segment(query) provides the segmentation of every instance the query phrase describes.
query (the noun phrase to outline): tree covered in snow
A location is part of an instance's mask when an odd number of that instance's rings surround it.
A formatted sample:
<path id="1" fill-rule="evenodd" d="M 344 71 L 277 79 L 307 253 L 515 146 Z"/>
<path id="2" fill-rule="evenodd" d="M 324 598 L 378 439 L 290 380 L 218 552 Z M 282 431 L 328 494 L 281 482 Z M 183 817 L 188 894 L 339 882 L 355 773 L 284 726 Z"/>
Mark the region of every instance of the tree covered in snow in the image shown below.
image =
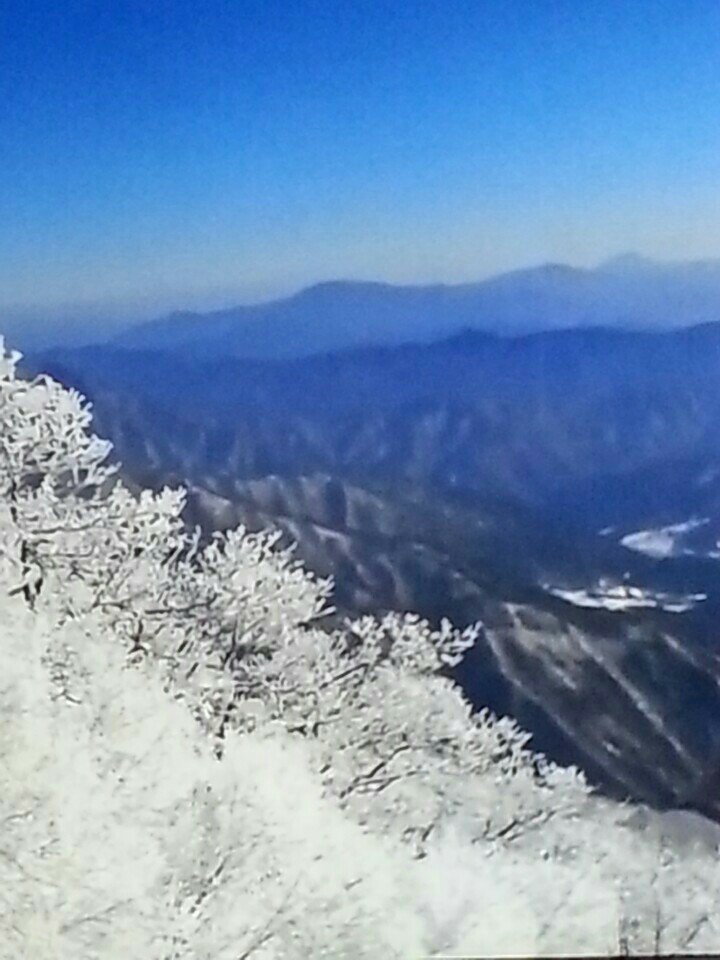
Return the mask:
<path id="1" fill-rule="evenodd" d="M 221 763 L 185 706 L 166 695 L 151 663 L 129 666 L 119 645 L 102 640 L 102 626 L 92 614 L 62 627 L 12 601 L 0 613 L 5 666 L 0 677 L 0 823 L 0 957 L 119 958 L 236 960 L 240 957 L 349 957 L 401 956 L 403 930 L 412 945 L 413 919 L 399 900 L 398 868 L 391 857 L 350 824 L 324 797 L 295 740 L 280 732 L 248 737 L 230 736 Z M 406 920 L 398 931 L 382 918 L 394 914 Z M 62 679 L 53 668 L 59 661 L 66 667 Z"/>
<path id="2" fill-rule="evenodd" d="M 444 817 L 472 807 L 477 838 L 508 835 L 582 803 L 587 791 L 581 776 L 538 760 L 526 747 L 527 738 L 512 721 L 473 713 L 457 687 L 444 674 L 474 641 L 475 630 L 456 631 L 446 622 L 436 631 L 412 615 L 362 619 L 338 631 L 321 629 L 331 584 L 314 580 L 286 551 L 277 550 L 277 534 L 248 534 L 240 528 L 200 549 L 197 536 L 187 535 L 182 520 L 183 495 L 181 491 L 133 496 L 106 465 L 109 446 L 89 433 L 90 414 L 79 396 L 45 377 L 29 382 L 16 377 L 16 357 L 6 355 L 0 389 L 0 474 L 8 523 L 2 551 L 11 569 L 11 593 L 24 596 L 31 607 L 56 609 L 62 620 L 77 620 L 91 612 L 122 641 L 133 658 L 149 657 L 162 666 L 167 687 L 184 699 L 221 745 L 228 728 L 249 729 L 262 717 L 312 741 L 318 771 L 326 788 L 361 821 L 422 843 Z"/>
<path id="3" fill-rule="evenodd" d="M 619 804 L 598 804 L 579 771 L 558 767 L 529 749 L 528 737 L 512 720 L 473 710 L 447 674 L 477 637 L 475 629 L 433 628 L 415 616 L 393 614 L 327 628 L 331 583 L 311 577 L 271 533 L 232 532 L 205 545 L 183 525 L 183 491 L 131 494 L 107 462 L 109 445 L 90 434 L 90 411 L 79 396 L 47 378 L 25 380 L 17 375 L 18 356 L 0 351 L 0 626 L 6 666 L 0 677 L 0 927 L 0 957 L 288 958 L 467 953 L 617 952 L 633 925 L 663 914 L 662 950 L 713 943 L 719 908 L 706 881 L 698 908 L 673 890 L 690 873 L 720 879 L 717 857 L 706 850 L 686 855 L 656 844 L 624 823 L 627 813 Z M 651 899 L 637 895 L 639 875 L 654 876 Z M 624 851 L 638 848 L 630 865 Z"/>

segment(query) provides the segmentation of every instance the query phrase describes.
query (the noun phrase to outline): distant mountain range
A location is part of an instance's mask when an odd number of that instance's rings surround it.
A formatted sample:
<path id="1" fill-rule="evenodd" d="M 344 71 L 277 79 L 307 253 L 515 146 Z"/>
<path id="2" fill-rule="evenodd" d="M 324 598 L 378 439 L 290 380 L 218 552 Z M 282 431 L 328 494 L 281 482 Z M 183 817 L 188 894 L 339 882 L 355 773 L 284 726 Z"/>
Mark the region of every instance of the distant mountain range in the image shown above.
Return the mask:
<path id="1" fill-rule="evenodd" d="M 592 270 L 554 264 L 509 272 L 478 283 L 455 285 L 399 286 L 383 283 L 336 281 L 318 284 L 282 300 L 206 313 L 178 312 L 122 332 L 114 341 L 117 346 L 134 349 L 173 351 L 196 357 L 294 358 L 360 346 L 428 342 L 466 329 L 505 334 L 518 334 L 566 328 L 597 326 L 660 329 L 683 327 L 720 320 L 720 261 L 657 262 L 631 254 L 615 258 Z"/>
<path id="2" fill-rule="evenodd" d="M 641 329 L 666 329 L 720 321 L 720 260 L 661 262 L 626 253 L 589 270 L 556 263 L 511 271 L 477 283 L 414 285 L 338 280 L 317 284 L 281 299 L 207 312 L 184 311 L 143 322 L 123 320 L 121 304 L 86 304 L 83 308 L 66 306 L 44 311 L 39 308 L 0 308 L 0 329 L 20 349 L 33 351 L 58 346 L 74 347 L 111 341 L 117 346 L 198 354 L 206 358 L 229 356 L 272 359 L 298 357 L 361 346 L 429 342 L 465 330 L 517 334 L 575 327 L 602 326 Z"/>
<path id="3" fill-rule="evenodd" d="M 96 429 L 112 440 L 131 478 L 148 485 L 182 482 L 190 488 L 188 518 L 209 532 L 242 522 L 251 527 L 278 526 L 312 569 L 337 579 L 336 604 L 341 613 L 410 608 L 431 619 L 482 620 L 484 632 L 460 677 L 474 702 L 518 717 L 540 747 L 564 762 L 576 762 L 607 789 L 662 804 L 692 803 L 720 817 L 720 803 L 695 791 L 720 751 L 720 650 L 715 633 L 720 617 L 720 569 L 714 537 L 720 523 L 720 322 L 686 329 L 654 332 L 602 328 L 555 330 L 515 337 L 468 331 L 431 343 L 364 347 L 294 359 L 239 359 L 207 350 L 136 350 L 116 345 L 52 351 L 27 358 L 28 372 L 42 370 L 79 389 L 95 403 Z M 639 275 L 638 263 L 615 262 L 605 272 Z M 677 546 L 656 555 L 670 535 Z"/>

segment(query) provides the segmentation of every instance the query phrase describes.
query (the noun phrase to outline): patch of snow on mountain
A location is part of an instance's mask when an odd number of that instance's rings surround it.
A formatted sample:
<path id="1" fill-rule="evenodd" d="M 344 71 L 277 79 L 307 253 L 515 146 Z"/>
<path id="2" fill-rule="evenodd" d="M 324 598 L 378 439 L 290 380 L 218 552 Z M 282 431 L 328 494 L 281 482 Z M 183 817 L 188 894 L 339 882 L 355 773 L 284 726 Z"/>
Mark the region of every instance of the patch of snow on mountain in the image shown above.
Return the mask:
<path id="1" fill-rule="evenodd" d="M 686 521 L 660 528 L 634 532 L 623 537 L 620 542 L 624 547 L 657 559 L 661 559 L 684 554 L 691 554 L 695 552 L 681 547 L 680 542 L 685 535 L 709 523 L 709 518 L 697 519 L 693 518 Z"/>
<path id="2" fill-rule="evenodd" d="M 678 597 L 663 593 L 656 593 L 625 584 L 619 585 L 611 585 L 601 580 L 597 587 L 589 589 L 569 589 L 555 588 L 545 585 L 545 589 L 554 596 L 581 607 L 601 608 L 616 611 L 638 608 L 656 608 L 675 613 L 681 613 L 690 610 L 698 603 L 707 600 L 707 595 L 701 593 Z"/>

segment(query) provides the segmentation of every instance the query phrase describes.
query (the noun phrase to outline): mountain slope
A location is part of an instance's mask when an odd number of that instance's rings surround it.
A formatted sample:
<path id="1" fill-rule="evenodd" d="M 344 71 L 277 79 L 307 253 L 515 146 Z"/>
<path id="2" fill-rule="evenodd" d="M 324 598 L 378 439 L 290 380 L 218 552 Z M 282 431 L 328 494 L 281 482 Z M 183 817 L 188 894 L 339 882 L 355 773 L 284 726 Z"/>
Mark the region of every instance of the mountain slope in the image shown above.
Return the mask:
<path id="1" fill-rule="evenodd" d="M 622 544 L 630 534 L 707 517 L 706 533 L 720 528 L 720 325 L 662 333 L 599 329 L 549 332 L 514 338 L 468 332 L 432 345 L 379 347 L 290 361 L 197 361 L 187 356 L 99 347 L 30 357 L 27 367 L 46 371 L 81 390 L 95 402 L 95 429 L 112 440 L 130 475 L 143 484 L 185 483 L 191 488 L 187 519 L 209 532 L 231 526 L 278 527 L 312 569 L 335 577 L 338 614 L 397 609 L 484 625 L 483 636 L 462 671 L 462 682 L 474 702 L 517 717 L 551 756 L 581 765 L 605 789 L 666 805 L 700 801 L 692 796 L 720 747 L 720 667 L 714 632 L 720 608 L 720 567 L 708 548 L 661 559 Z M 627 607 L 616 611 L 582 606 L 584 596 L 592 603 Z"/>
<path id="2" fill-rule="evenodd" d="M 560 331 L 512 339 L 469 333 L 435 344 L 361 350 L 285 362 L 197 361 L 169 354 L 132 352 L 99 347 L 41 355 L 31 362 L 77 385 L 92 397 L 120 398 L 121 405 L 139 403 L 155 414 L 171 413 L 187 424 L 186 437 L 170 455 L 185 474 L 200 438 L 212 468 L 244 476 L 321 471 L 430 482 L 444 487 L 489 492 L 538 504 L 557 494 L 573 497 L 569 487 L 683 460 L 720 458 L 720 439 L 716 427 L 720 413 L 720 324 L 661 334 L 602 330 Z"/>

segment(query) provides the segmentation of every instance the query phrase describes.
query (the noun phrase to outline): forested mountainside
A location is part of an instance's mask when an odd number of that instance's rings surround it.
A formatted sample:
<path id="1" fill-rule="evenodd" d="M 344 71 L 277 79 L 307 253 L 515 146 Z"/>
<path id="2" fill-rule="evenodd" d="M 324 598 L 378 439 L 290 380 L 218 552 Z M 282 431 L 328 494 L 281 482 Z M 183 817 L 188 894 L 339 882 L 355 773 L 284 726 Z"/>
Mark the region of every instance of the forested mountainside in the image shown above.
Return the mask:
<path id="1" fill-rule="evenodd" d="M 17 377 L 17 356 L 0 350 L 0 630 L 7 661 L 0 682 L 0 813 L 4 827 L 0 875 L 6 956 L 142 958 L 149 960 L 299 960 L 311 955 L 339 958 L 480 955 L 634 954 L 714 951 L 720 941 L 718 829 L 691 814 L 667 814 L 601 799 L 580 771 L 554 762 L 529 747 L 529 736 L 512 719 L 473 708 L 450 674 L 466 663 L 478 640 L 477 629 L 458 629 L 445 619 L 437 629 L 414 614 L 356 617 L 344 623 L 325 623 L 331 586 L 307 572 L 273 534 L 234 530 L 204 543 L 186 527 L 183 490 L 130 490 L 108 461 L 109 444 L 90 433 L 90 414 L 80 398 L 46 377 Z M 570 636 L 554 635 L 550 654 L 562 662 L 582 651 Z"/>
<path id="2" fill-rule="evenodd" d="M 513 339 L 467 333 L 436 344 L 353 351 L 282 363 L 227 360 L 204 363 L 163 353 L 128 352 L 102 347 L 37 356 L 32 363 L 75 378 L 95 394 L 100 391 L 137 397 L 206 430 L 202 456 L 245 474 L 318 470 L 375 472 L 381 477 L 405 477 L 536 501 L 585 479 L 626 474 L 663 461 L 718 455 L 719 443 L 715 429 L 720 401 L 714 388 L 720 371 L 720 324 L 657 335 L 599 330 L 557 332 Z M 276 442 L 281 431 L 287 442 Z"/>
<path id="3" fill-rule="evenodd" d="M 605 788 L 663 805 L 688 802 L 711 810 L 716 798 L 697 793 L 720 749 L 720 669 L 714 633 L 720 599 L 714 534 L 720 523 L 720 393 L 720 325 L 655 334 L 599 330 L 554 332 L 513 339 L 467 333 L 436 344 L 367 349 L 288 362 L 195 362 L 166 354 L 95 348 L 31 357 L 27 368 L 46 370 L 93 399 L 98 432 L 111 439 L 129 474 L 142 484 L 187 483 L 191 489 L 187 516 L 209 531 L 246 523 L 251 529 L 278 526 L 311 568 L 336 580 L 336 606 L 347 613 L 413 610 L 436 621 L 444 615 L 463 625 L 480 619 L 484 632 L 459 673 L 472 702 L 517 716 L 534 735 L 538 746 L 564 762 L 577 762 Z M 692 550 L 678 547 L 660 558 L 627 538 L 693 520 L 701 521 Z"/>

